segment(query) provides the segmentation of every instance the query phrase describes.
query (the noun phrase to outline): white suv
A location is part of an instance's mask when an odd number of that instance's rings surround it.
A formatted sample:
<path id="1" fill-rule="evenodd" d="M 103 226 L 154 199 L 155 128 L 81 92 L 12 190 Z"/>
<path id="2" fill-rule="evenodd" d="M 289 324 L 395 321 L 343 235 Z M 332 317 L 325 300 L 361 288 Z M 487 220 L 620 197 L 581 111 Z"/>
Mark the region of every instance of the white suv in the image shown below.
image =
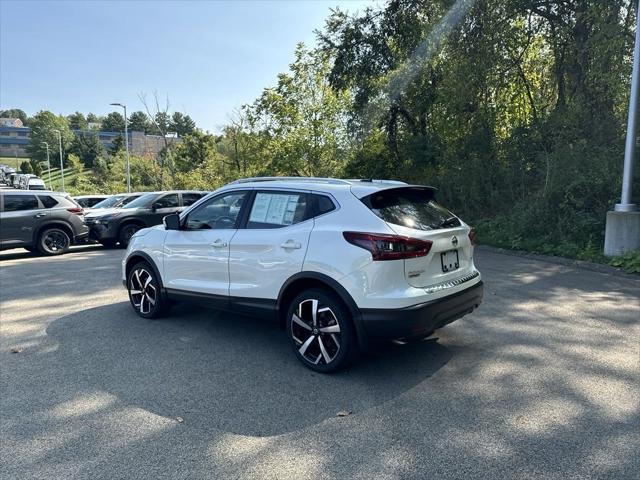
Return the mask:
<path id="1" fill-rule="evenodd" d="M 369 338 L 422 338 L 480 306 L 484 286 L 473 262 L 474 230 L 434 201 L 435 188 L 394 181 L 267 177 L 239 180 L 218 189 L 179 214 L 166 215 L 163 225 L 137 231 L 130 241 L 122 266 L 123 283 L 128 289 L 130 301 L 137 314 L 145 318 L 159 317 L 174 300 L 198 301 L 217 308 L 275 318 L 286 331 L 295 352 L 304 365 L 316 371 L 330 372 L 347 365 L 358 349 L 367 348 Z"/>

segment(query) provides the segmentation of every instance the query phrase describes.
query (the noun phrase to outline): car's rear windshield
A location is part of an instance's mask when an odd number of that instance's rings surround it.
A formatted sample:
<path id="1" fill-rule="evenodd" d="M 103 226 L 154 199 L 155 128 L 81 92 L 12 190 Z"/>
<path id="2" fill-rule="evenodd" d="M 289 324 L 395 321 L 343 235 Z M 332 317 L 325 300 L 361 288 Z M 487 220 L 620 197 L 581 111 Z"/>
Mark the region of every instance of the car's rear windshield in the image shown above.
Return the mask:
<path id="1" fill-rule="evenodd" d="M 122 206 L 122 208 L 127 209 L 133 209 L 147 206 L 159 195 L 156 193 L 148 193 L 139 197 L 127 204 Z"/>
<path id="2" fill-rule="evenodd" d="M 448 210 L 437 203 L 433 198 L 434 190 L 430 188 L 414 187 L 405 188 L 395 188 L 374 193 L 362 199 L 363 203 L 369 207 L 373 213 L 388 223 L 421 230 L 431 230 L 461 226 L 461 221 Z"/>

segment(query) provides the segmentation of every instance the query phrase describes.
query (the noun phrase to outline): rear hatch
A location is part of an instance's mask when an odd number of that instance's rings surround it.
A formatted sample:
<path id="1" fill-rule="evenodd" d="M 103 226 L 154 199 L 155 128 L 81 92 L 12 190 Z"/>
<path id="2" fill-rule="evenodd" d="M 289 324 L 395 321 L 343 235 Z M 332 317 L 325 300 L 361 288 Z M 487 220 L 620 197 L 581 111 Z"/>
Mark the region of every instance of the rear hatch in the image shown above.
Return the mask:
<path id="1" fill-rule="evenodd" d="M 381 190 L 360 199 L 398 235 L 433 242 L 427 256 L 405 259 L 405 276 L 408 283 L 414 287 L 425 288 L 439 283 L 457 279 L 472 272 L 473 268 L 472 258 L 473 254 L 473 246 L 469 236 L 470 228 L 448 210 L 434 201 L 435 189 L 429 187 L 408 186 Z"/>

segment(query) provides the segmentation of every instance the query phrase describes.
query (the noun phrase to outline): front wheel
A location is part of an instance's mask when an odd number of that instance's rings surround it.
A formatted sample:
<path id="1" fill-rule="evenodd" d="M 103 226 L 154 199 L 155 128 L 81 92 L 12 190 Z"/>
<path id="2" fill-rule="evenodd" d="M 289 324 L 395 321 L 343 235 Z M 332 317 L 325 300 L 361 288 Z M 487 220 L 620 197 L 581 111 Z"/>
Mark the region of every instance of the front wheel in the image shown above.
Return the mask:
<path id="1" fill-rule="evenodd" d="M 136 224 L 128 224 L 121 227 L 119 232 L 118 239 L 120 246 L 124 248 L 127 247 L 131 238 L 136 232 L 142 228 L 142 227 Z"/>
<path id="2" fill-rule="evenodd" d="M 45 255 L 59 255 L 68 251 L 70 246 L 71 240 L 68 234 L 64 230 L 57 228 L 47 228 L 41 232 L 38 240 L 37 247 L 39 252 Z"/>
<path id="3" fill-rule="evenodd" d="M 301 293 L 291 302 L 287 314 L 287 332 L 296 356 L 307 367 L 315 371 L 326 373 L 333 372 L 346 367 L 353 359 L 356 349 L 356 337 L 350 313 L 340 300 L 333 294 L 324 290 L 314 288 Z"/>
<path id="4" fill-rule="evenodd" d="M 154 271 L 148 263 L 144 262 L 139 262 L 130 270 L 127 280 L 127 286 L 130 302 L 132 306 L 138 315 L 144 318 L 156 318 L 162 315 L 166 310 L 168 304 L 161 291 L 159 280 L 155 276 Z"/>

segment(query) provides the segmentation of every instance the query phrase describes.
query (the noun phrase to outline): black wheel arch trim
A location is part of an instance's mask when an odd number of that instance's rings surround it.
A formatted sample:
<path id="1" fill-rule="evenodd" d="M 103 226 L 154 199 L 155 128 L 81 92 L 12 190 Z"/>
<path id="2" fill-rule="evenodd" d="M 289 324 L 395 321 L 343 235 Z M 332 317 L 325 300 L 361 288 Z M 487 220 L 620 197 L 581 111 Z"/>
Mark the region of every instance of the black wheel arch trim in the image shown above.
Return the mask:
<path id="1" fill-rule="evenodd" d="M 39 226 L 33 237 L 33 245 L 37 245 L 39 241 L 40 236 L 43 231 L 47 229 L 53 228 L 64 229 L 65 233 L 69 235 L 70 240 L 70 244 L 74 244 L 76 236 L 74 228 L 69 224 L 62 220 L 55 219 L 57 220 L 52 220 Z"/>
<path id="2" fill-rule="evenodd" d="M 127 287 L 128 274 L 130 267 L 134 265 L 140 261 L 144 261 L 148 263 L 151 267 L 158 283 L 163 294 L 165 289 L 163 283 L 162 278 L 155 262 L 150 255 L 144 252 L 136 251 L 127 258 L 126 265 L 127 278 L 124 281 L 124 285 L 126 289 Z"/>
<path id="3" fill-rule="evenodd" d="M 288 278 L 282 286 L 279 292 L 277 302 L 277 310 L 284 313 L 283 306 L 284 292 L 295 282 L 302 280 L 314 280 L 322 283 L 335 292 L 347 307 L 352 316 L 353 322 L 356 332 L 359 347 L 364 351 L 367 347 L 368 342 L 366 332 L 363 326 L 361 318 L 361 313 L 356 303 L 348 292 L 339 282 L 325 274 L 311 271 L 302 271 Z"/>

